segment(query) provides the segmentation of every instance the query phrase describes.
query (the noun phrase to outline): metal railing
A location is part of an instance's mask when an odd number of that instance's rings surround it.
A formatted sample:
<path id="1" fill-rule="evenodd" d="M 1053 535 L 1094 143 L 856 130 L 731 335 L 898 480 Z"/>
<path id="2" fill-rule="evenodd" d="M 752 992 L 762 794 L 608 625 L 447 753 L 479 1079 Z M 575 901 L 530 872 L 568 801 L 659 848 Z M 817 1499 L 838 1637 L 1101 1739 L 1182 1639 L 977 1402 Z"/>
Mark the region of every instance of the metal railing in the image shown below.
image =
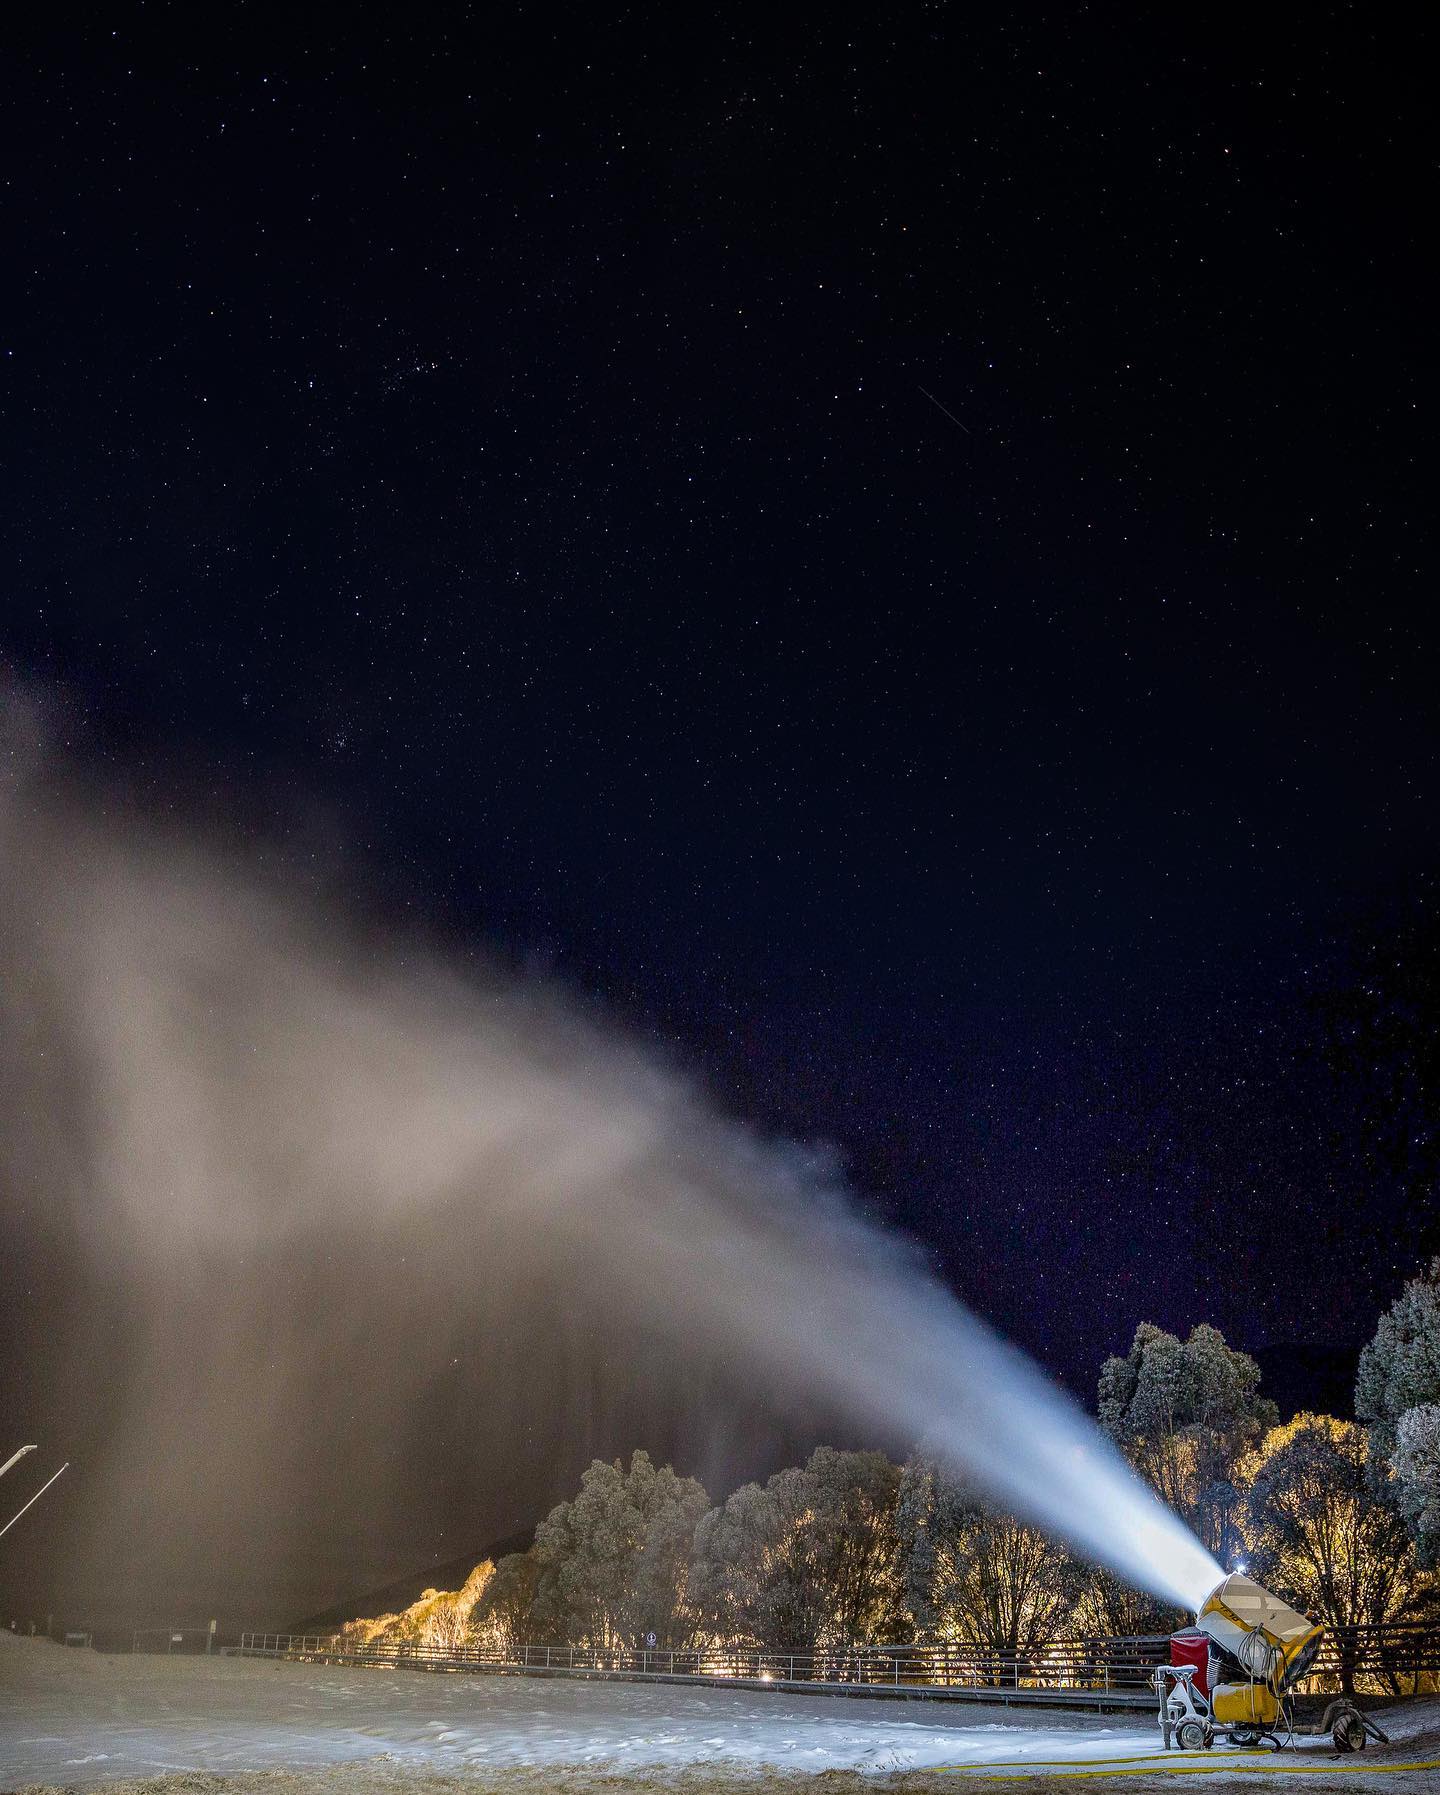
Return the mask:
<path id="1" fill-rule="evenodd" d="M 875 1645 L 802 1652 L 734 1645 L 671 1649 L 524 1644 L 505 1651 L 473 1643 L 431 1644 L 381 1639 L 364 1644 L 351 1636 L 244 1633 L 238 1651 L 242 1655 L 504 1674 L 554 1674 L 696 1679 L 706 1681 L 974 1692 L 981 1696 L 1115 1696 L 1128 1703 L 1141 1695 L 1150 1700 L 1153 1669 L 1169 1656 L 1165 1636 L 1052 1641 L 1023 1654 L 990 1652 L 963 1645 Z M 1374 1693 L 1415 1694 L 1440 1688 L 1440 1636 L 1429 1626 L 1399 1625 L 1329 1630 L 1301 1691 L 1320 1692 L 1347 1685 Z"/>
<path id="2" fill-rule="evenodd" d="M 1163 1640 L 1056 1642 L 1031 1655 L 993 1654 L 961 1646 L 878 1645 L 804 1652 L 736 1646 L 683 1649 L 524 1645 L 505 1651 L 473 1644 L 441 1645 L 389 1640 L 361 1643 L 344 1635 L 242 1634 L 240 1654 L 447 1670 L 625 1676 L 794 1684 L 1010 1691 L 1068 1690 L 1090 1692 L 1148 1691 L 1151 1672 L 1163 1653 Z"/>

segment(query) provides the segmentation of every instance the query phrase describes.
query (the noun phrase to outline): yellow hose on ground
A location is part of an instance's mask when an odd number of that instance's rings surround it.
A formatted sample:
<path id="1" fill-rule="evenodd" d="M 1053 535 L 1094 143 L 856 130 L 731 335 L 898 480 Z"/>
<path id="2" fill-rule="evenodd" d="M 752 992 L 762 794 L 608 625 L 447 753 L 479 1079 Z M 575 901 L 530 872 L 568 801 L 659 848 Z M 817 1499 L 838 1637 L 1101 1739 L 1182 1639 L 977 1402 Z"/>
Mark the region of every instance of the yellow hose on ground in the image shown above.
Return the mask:
<path id="1" fill-rule="evenodd" d="M 1237 1763 L 1227 1757 L 1202 1764 L 1153 1762 L 1117 1769 L 1106 1763 L 1085 1769 L 1049 1770 L 1045 1773 L 1054 1780 L 1087 1778 L 1140 1776 L 1157 1774 L 1180 1775 L 1217 1775 L 1228 1772 L 1297 1774 L 1324 1773 L 1332 1776 L 1421 1771 L 1440 1769 L 1440 1759 L 1398 1763 L 1357 1763 L 1335 1759 L 1312 1763 L 1276 1762 L 1272 1754 L 1263 1754 L 1272 1761 Z M 1019 1775 L 1045 1768 L 1037 1763 L 1009 1765 L 969 1766 L 944 1766 L 936 1773 L 968 1773 L 982 1780 L 1017 1780 Z"/>
<path id="2" fill-rule="evenodd" d="M 1009 1769 L 1019 1768 L 1021 1762 L 1042 1768 L 1085 1769 L 1102 1765 L 1163 1763 L 1184 1759 L 1196 1759 L 1216 1763 L 1228 1763 L 1238 1758 L 1250 1756 L 1268 1757 L 1274 1755 L 1267 1747 L 1228 1748 L 1217 1752 L 1212 1749 L 1192 1751 L 1160 1750 L 1101 1759 L 1025 1760 L 1010 1764 L 991 1766 L 985 1760 L 977 1761 L 973 1768 L 980 1771 L 991 1767 Z M 938 1767 L 944 1772 L 964 1770 L 973 1767 L 959 1764 Z"/>

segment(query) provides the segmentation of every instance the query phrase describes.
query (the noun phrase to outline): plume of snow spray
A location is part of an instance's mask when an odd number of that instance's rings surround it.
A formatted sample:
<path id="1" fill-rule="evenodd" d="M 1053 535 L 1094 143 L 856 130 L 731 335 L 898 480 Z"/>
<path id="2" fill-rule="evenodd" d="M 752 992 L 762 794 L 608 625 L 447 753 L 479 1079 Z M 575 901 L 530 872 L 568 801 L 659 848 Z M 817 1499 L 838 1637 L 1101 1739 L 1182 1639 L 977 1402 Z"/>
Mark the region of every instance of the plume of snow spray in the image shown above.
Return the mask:
<path id="1" fill-rule="evenodd" d="M 721 1118 L 682 1081 L 554 996 L 379 940 L 340 911 L 239 866 L 196 836 L 57 791 L 41 764 L 0 802 L 0 1189 L 32 1256 L 42 1235 L 80 1291 L 65 1330 L 94 1349 L 72 1366 L 64 1407 L 109 1391 L 103 1475 L 94 1477 L 76 1563 L 125 1562 L 179 1594 L 213 1572 L 216 1547 L 251 1581 L 266 1555 L 309 1552 L 328 1525 L 336 1585 L 360 1557 L 361 1518 L 418 1452 L 442 1479 L 452 1458 L 478 1483 L 513 1478 L 539 1414 L 564 1420 L 583 1386 L 654 1400 L 709 1366 L 782 1403 L 803 1393 L 886 1442 L 929 1438 L 978 1489 L 1154 1594 L 1192 1608 L 1221 1575 L 1207 1551 L 1142 1485 L 1082 1411 L 850 1207 L 804 1160 Z M 416 1392 L 461 1376 L 443 1440 L 413 1438 Z"/>

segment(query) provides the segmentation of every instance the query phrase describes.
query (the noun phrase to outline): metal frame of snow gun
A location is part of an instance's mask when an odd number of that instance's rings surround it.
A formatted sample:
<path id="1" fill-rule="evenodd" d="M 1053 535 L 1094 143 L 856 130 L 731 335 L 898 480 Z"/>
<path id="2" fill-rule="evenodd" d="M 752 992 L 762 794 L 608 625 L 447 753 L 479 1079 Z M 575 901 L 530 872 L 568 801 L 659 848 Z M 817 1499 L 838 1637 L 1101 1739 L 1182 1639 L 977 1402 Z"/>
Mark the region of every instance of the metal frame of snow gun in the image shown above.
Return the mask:
<path id="1" fill-rule="evenodd" d="M 1301 1734 L 1329 1734 L 1338 1752 L 1363 1750 L 1368 1737 L 1387 1743 L 1386 1735 L 1345 1696 L 1329 1703 L 1318 1728 L 1297 1727 L 1291 1691 L 1316 1658 L 1324 1629 L 1247 1576 L 1236 1573 L 1224 1579 L 1198 1608 L 1196 1627 L 1171 1637 L 1172 1664 L 1157 1668 L 1153 1681 L 1158 1696 L 1164 1749 L 1171 1749 L 1172 1737 L 1182 1750 L 1208 1750 L 1221 1730 L 1238 1747 L 1267 1743 L 1277 1751 Z"/>

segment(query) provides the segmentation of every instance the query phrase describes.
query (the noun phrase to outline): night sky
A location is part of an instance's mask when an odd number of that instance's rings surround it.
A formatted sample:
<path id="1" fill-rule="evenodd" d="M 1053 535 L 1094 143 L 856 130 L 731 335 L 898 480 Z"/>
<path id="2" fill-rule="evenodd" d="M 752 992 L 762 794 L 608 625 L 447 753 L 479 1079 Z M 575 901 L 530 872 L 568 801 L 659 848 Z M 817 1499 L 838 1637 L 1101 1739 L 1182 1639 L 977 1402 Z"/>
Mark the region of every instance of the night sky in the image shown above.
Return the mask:
<path id="1" fill-rule="evenodd" d="M 27 683 L 61 695 L 76 761 L 161 807 L 199 803 L 242 843 L 274 836 L 339 868 L 356 901 L 564 987 L 700 1080 L 726 1112 L 836 1155 L 868 1212 L 916 1238 L 944 1279 L 1081 1394 L 1145 1317 L 1180 1330 L 1209 1319 L 1239 1345 L 1355 1351 L 1436 1238 L 1428 1117 L 1391 1101 L 1410 1075 L 1411 965 L 1432 964 L 1437 781 L 1424 363 L 1433 327 L 1421 246 L 1432 146 L 1419 46 L 1381 9 L 1258 8 L 1246 16 L 916 6 L 308 9 L 149 6 L 32 17 L 3 66 L 5 296 L 0 312 L 0 658 Z"/>

